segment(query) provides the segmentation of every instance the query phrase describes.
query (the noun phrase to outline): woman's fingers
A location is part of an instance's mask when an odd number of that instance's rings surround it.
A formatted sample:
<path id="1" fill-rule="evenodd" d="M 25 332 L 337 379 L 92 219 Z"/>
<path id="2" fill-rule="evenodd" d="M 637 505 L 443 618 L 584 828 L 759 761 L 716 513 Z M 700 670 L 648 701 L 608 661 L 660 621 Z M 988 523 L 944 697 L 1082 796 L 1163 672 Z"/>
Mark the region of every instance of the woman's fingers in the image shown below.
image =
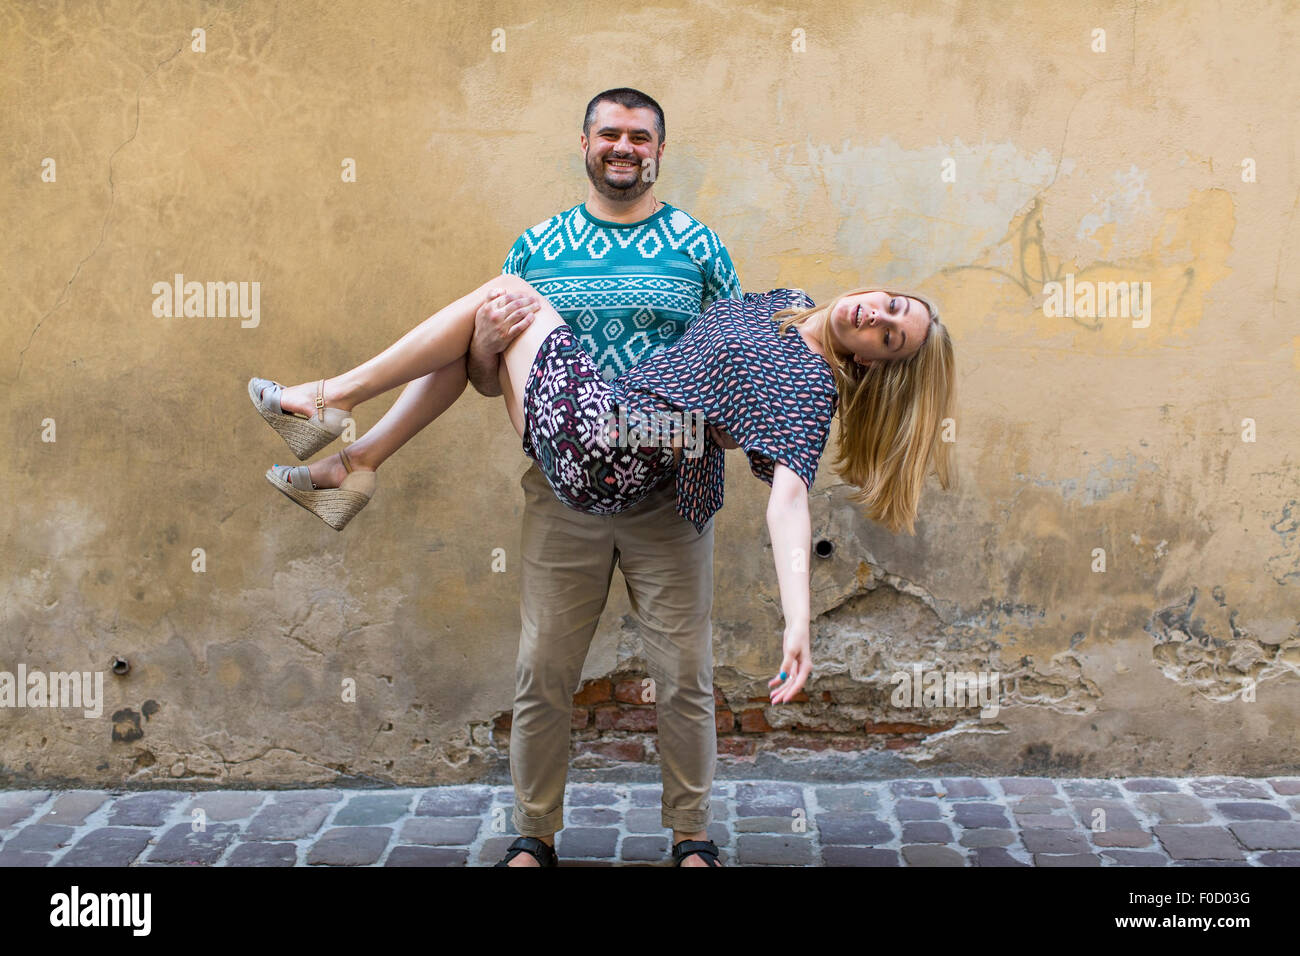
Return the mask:
<path id="1" fill-rule="evenodd" d="M 780 703 L 788 699 L 787 693 L 790 676 L 795 672 L 797 664 L 795 656 L 787 653 L 783 659 L 781 667 L 781 674 L 786 676 L 778 676 L 769 681 L 770 688 L 775 684 L 783 684 L 774 690 L 771 697 L 772 703 Z"/>

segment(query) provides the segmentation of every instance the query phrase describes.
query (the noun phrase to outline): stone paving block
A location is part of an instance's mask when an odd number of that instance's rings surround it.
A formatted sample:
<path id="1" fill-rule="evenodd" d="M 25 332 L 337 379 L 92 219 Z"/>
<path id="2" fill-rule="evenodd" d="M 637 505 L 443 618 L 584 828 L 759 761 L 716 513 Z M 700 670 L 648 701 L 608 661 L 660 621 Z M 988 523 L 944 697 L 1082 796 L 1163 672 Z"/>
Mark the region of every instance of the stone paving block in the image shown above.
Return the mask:
<path id="1" fill-rule="evenodd" d="M 649 807 L 658 808 L 662 806 L 662 792 L 659 788 L 642 787 L 632 789 L 630 794 L 631 806 L 643 808 Z"/>
<path id="2" fill-rule="evenodd" d="M 428 790 L 421 793 L 413 811 L 415 816 L 485 817 L 492 801 L 493 791 L 475 787 L 448 787 Z M 513 806 L 513 796 L 509 802 Z"/>
<path id="3" fill-rule="evenodd" d="M 926 843 L 947 844 L 951 842 L 953 838 L 951 831 L 945 823 L 928 821 L 902 823 L 902 842 L 908 844 L 919 844 Z"/>
<path id="4" fill-rule="evenodd" d="M 467 865 L 468 848 L 449 848 L 418 845 L 400 845 L 394 847 L 385 862 L 385 867 L 446 867 Z"/>
<path id="5" fill-rule="evenodd" d="M 1213 859 L 1209 860 L 1175 860 L 1171 862 L 1170 866 L 1203 868 L 1210 867 L 1247 867 L 1251 864 L 1244 860 L 1224 860 Z"/>
<path id="6" fill-rule="evenodd" d="M 624 818 L 625 826 L 629 833 L 662 833 L 665 829 L 662 825 L 661 812 L 659 808 L 637 807 L 627 811 Z"/>
<path id="7" fill-rule="evenodd" d="M 878 867 L 896 867 L 900 865 L 899 855 L 897 850 L 868 847 L 828 846 L 822 848 L 822 861 L 825 866 Z"/>
<path id="8" fill-rule="evenodd" d="M 161 836 L 156 846 L 146 859 L 154 863 L 187 863 L 211 866 L 219 859 L 239 833 L 239 828 L 236 824 L 220 823 L 208 823 L 202 831 L 194 831 L 190 822 L 174 826 Z"/>
<path id="9" fill-rule="evenodd" d="M 281 842 L 276 843 L 246 842 L 236 846 L 228 858 L 225 865 L 230 866 L 270 867 L 281 866 L 295 866 L 297 859 L 297 849 L 294 844 Z"/>
<path id="10" fill-rule="evenodd" d="M 557 837 L 557 852 L 564 858 L 595 858 L 614 859 L 619 832 L 616 828 L 578 828 L 566 827 L 560 831 Z"/>
<path id="11" fill-rule="evenodd" d="M 1229 824 L 1228 828 L 1243 845 L 1249 849 L 1288 850 L 1300 849 L 1300 823 L 1271 821 L 1249 821 Z"/>
<path id="12" fill-rule="evenodd" d="M 1258 864 L 1265 866 L 1300 867 L 1300 852 L 1282 852 L 1268 852 L 1260 854 L 1258 858 Z"/>
<path id="13" fill-rule="evenodd" d="M 567 806 L 610 806 L 618 802 L 618 796 L 614 788 L 602 786 L 584 786 L 572 788 L 566 798 Z"/>
<path id="14" fill-rule="evenodd" d="M 0 829 L 9 828 L 32 815 L 36 807 L 45 802 L 51 796 L 51 791 L 16 791 L 0 792 Z"/>
<path id="15" fill-rule="evenodd" d="M 622 814 L 618 811 L 604 807 L 577 807 L 569 809 L 567 825 L 572 826 L 617 826 L 622 819 Z"/>
<path id="16" fill-rule="evenodd" d="M 1028 867 L 1029 864 L 1014 858 L 1004 847 L 978 847 L 974 852 L 973 862 L 975 866 L 984 867 Z"/>
<path id="17" fill-rule="evenodd" d="M 1016 777 L 1018 778 L 1000 778 L 999 784 L 1007 796 L 1036 795 L 1051 795 L 1057 793 L 1056 782 L 1049 778 Z"/>
<path id="18" fill-rule="evenodd" d="M 297 790 L 271 791 L 275 803 L 316 804 L 333 804 L 342 802 L 348 797 L 348 792 L 336 789 L 301 789 Z"/>
<path id="19" fill-rule="evenodd" d="M 186 807 L 185 812 L 192 819 L 194 810 L 201 809 L 207 821 L 224 822 L 247 819 L 268 799 L 268 793 L 263 791 L 216 791 L 196 795 Z"/>
<path id="20" fill-rule="evenodd" d="M 924 866 L 963 867 L 968 864 L 963 854 L 947 846 L 929 845 L 910 845 L 902 847 L 901 852 L 903 858 L 909 866 Z"/>
<path id="21" fill-rule="evenodd" d="M 951 800 L 956 800 L 978 798 L 988 799 L 991 795 L 987 788 L 979 780 L 972 778 L 942 778 L 940 782 L 944 798 Z"/>
<path id="22" fill-rule="evenodd" d="M 267 805 L 256 814 L 249 823 L 246 832 L 247 838 L 254 840 L 293 840 L 308 837 L 318 830 L 332 811 L 332 806 L 318 802 L 295 802 L 278 802 Z"/>
<path id="23" fill-rule="evenodd" d="M 873 789 L 851 786 L 841 787 L 819 787 L 814 790 L 819 807 L 825 811 L 864 811 L 871 812 L 879 809 L 879 798 L 877 792 Z"/>
<path id="24" fill-rule="evenodd" d="M 1295 798 L 1290 798 L 1286 801 L 1289 807 L 1294 811 L 1300 812 L 1300 797 L 1293 797 Z"/>
<path id="25" fill-rule="evenodd" d="M 895 809 L 895 818 L 901 822 L 916 821 L 929 821 L 940 820 L 942 816 L 940 806 L 936 801 L 908 798 L 898 800 Z"/>
<path id="26" fill-rule="evenodd" d="M 1074 811 L 1087 829 L 1092 829 L 1095 818 L 1105 830 L 1139 830 L 1142 826 L 1141 822 L 1121 801 L 1099 800 L 1074 800 Z M 1094 818 L 1095 810 L 1104 811 L 1100 817 Z"/>
<path id="27" fill-rule="evenodd" d="M 961 803 L 954 806 L 954 821 L 963 828 L 1010 828 L 1011 824 L 1004 809 L 1001 805 L 992 803 Z"/>
<path id="28" fill-rule="evenodd" d="M 1088 853 L 1090 848 L 1087 840 L 1081 833 L 1047 829 L 1024 829 L 1021 834 L 1021 839 L 1026 849 L 1033 854 L 1069 854 Z"/>
<path id="29" fill-rule="evenodd" d="M 1300 795 L 1300 777 L 1291 777 L 1289 778 L 1273 778 L 1268 781 L 1277 794 L 1287 796 L 1296 795 Z"/>
<path id="30" fill-rule="evenodd" d="M 405 844 L 414 844 L 438 846 L 456 845 L 465 846 L 473 842 L 478 835 L 482 822 L 480 817 L 411 817 L 404 821 L 399 833 L 398 842 Z"/>
<path id="31" fill-rule="evenodd" d="M 1136 802 L 1141 809 L 1157 816 L 1162 824 L 1185 824 L 1206 822 L 1210 819 L 1209 814 L 1202 803 L 1194 797 L 1184 794 L 1161 794 L 1157 793 L 1139 796 Z"/>
<path id="32" fill-rule="evenodd" d="M 1200 797 L 1210 799 L 1241 798 L 1248 799 L 1268 799 L 1270 795 L 1267 789 L 1258 783 L 1240 778 L 1220 778 L 1216 779 L 1190 781 L 1189 786 L 1193 793 Z"/>
<path id="33" fill-rule="evenodd" d="M 307 865 L 358 866 L 374 864 L 382 855 L 393 833 L 392 828 L 379 826 L 346 826 L 331 828 L 316 839 L 305 857 Z"/>
<path id="34" fill-rule="evenodd" d="M 931 797 L 936 797 L 937 793 L 932 783 L 926 780 L 895 780 L 890 783 L 890 789 L 896 797 L 914 797 L 918 798 Z"/>
<path id="35" fill-rule="evenodd" d="M 797 821 L 795 817 L 740 817 L 733 824 L 736 833 L 762 833 L 797 834 L 795 827 L 796 822 L 801 823 L 807 831 L 808 824 L 806 819 Z"/>
<path id="36" fill-rule="evenodd" d="M 1132 793 L 1177 792 L 1178 788 L 1176 784 L 1168 780 L 1156 778 L 1139 778 L 1123 781 L 1123 787 Z"/>
<path id="37" fill-rule="evenodd" d="M 1061 855 L 1039 854 L 1034 854 L 1034 865 L 1040 867 L 1099 867 L 1101 863 L 1100 858 L 1096 855 L 1084 853 L 1080 854 Z"/>
<path id="38" fill-rule="evenodd" d="M 0 849 L 0 868 L 6 868 L 6 866 L 49 866 L 49 862 L 55 858 L 47 853 L 27 853 L 17 849 Z"/>
<path id="39" fill-rule="evenodd" d="M 1099 847 L 1144 847 L 1152 845 L 1153 841 L 1151 834 L 1144 830 L 1138 829 L 1115 829 L 1100 831 L 1091 831 L 1091 837 L 1094 844 Z"/>
<path id="40" fill-rule="evenodd" d="M 729 845 L 731 840 L 731 835 L 729 830 L 726 825 L 718 823 L 711 823 L 706 829 L 707 838 L 711 840 L 720 848 Z"/>
<path id="41" fill-rule="evenodd" d="M 83 825 L 87 816 L 106 802 L 110 795 L 101 791 L 65 791 L 57 797 L 49 811 L 40 818 L 39 823 L 78 827 Z"/>
<path id="42" fill-rule="evenodd" d="M 803 792 L 801 786 L 792 784 L 763 782 L 754 784 L 746 783 L 738 785 L 735 800 L 737 816 L 768 816 L 789 814 L 793 808 L 804 808 Z"/>
<path id="43" fill-rule="evenodd" d="M 412 802 L 411 796 L 407 794 L 362 794 L 352 796 L 346 805 L 339 810 L 333 821 L 334 826 L 375 826 L 394 823 L 407 814 Z"/>
<path id="44" fill-rule="evenodd" d="M 1065 809 L 1067 805 L 1064 800 L 1054 797 L 1042 795 L 1032 795 L 1021 798 L 1011 804 L 1014 812 L 1018 814 L 1023 813 L 1043 813 L 1055 810 Z"/>
<path id="45" fill-rule="evenodd" d="M 959 841 L 962 846 L 976 848 L 994 846 L 1008 846 L 1015 841 L 1013 833 L 1008 829 L 1001 829 L 990 828 L 986 829 L 973 829 L 964 831 Z"/>
<path id="46" fill-rule="evenodd" d="M 112 867 L 127 866 L 141 854 L 148 844 L 152 833 L 147 829 L 126 827 L 107 827 L 93 830 L 83 836 L 55 865 L 60 866 L 101 866 Z"/>
<path id="47" fill-rule="evenodd" d="M 1213 859 L 1232 860 L 1243 858 L 1244 854 L 1231 833 L 1222 827 L 1208 826 L 1155 826 L 1152 831 L 1173 860 L 1209 860 Z"/>
<path id="48" fill-rule="evenodd" d="M 68 845 L 75 830 L 74 826 L 55 825 L 46 823 L 34 823 L 26 826 L 12 834 L 3 845 L 5 850 L 29 852 L 53 852 Z"/>
<path id="49" fill-rule="evenodd" d="M 1115 782 L 1103 780 L 1072 779 L 1061 781 L 1060 785 L 1063 792 L 1073 798 L 1120 798 L 1124 795 Z"/>
<path id="50" fill-rule="evenodd" d="M 667 858 L 671 858 L 671 846 L 667 836 L 625 836 L 620 851 L 620 857 L 625 860 L 632 861 L 661 861 Z"/>
<path id="51" fill-rule="evenodd" d="M 1231 820 L 1259 820 L 1290 821 L 1291 815 L 1287 809 L 1272 803 L 1260 801 L 1249 801 L 1247 802 L 1223 802 L 1215 804 L 1218 811 Z"/>
<path id="52" fill-rule="evenodd" d="M 114 802 L 109 811 L 108 826 L 130 826 L 157 827 L 162 825 L 175 806 L 186 795 L 176 791 L 151 791 L 135 795 L 120 797 Z"/>
<path id="53" fill-rule="evenodd" d="M 1072 818 L 1061 814 L 1026 814 L 1016 813 L 1016 822 L 1023 829 L 1050 829 L 1073 830 L 1079 826 Z"/>
<path id="54" fill-rule="evenodd" d="M 492 837 L 485 840 L 480 848 L 478 859 L 480 864 L 487 865 L 493 865 L 502 860 L 516 837 L 512 836 L 502 836 L 500 837 Z"/>
<path id="55" fill-rule="evenodd" d="M 781 836 L 771 835 L 744 834 L 737 837 L 737 847 L 738 859 L 741 865 L 810 865 L 813 861 L 813 845 L 807 834 Z"/>
<path id="56" fill-rule="evenodd" d="M 822 813 L 816 816 L 816 825 L 820 842 L 824 845 L 871 845 L 889 842 L 894 838 L 894 831 L 889 825 L 870 813 L 854 812 Z"/>
<path id="57" fill-rule="evenodd" d="M 1128 866 L 1167 866 L 1170 860 L 1161 852 L 1146 852 L 1123 849 L 1107 849 L 1102 851 L 1101 855 L 1114 861 L 1117 865 Z"/>

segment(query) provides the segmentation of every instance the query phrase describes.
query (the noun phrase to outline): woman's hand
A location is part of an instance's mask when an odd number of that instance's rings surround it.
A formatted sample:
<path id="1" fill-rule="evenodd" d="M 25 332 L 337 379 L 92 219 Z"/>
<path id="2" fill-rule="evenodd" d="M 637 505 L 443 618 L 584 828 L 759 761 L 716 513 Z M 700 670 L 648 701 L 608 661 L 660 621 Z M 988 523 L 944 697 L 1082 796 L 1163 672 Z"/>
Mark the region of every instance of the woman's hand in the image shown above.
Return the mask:
<path id="1" fill-rule="evenodd" d="M 788 676 L 783 682 L 780 676 L 769 681 L 772 704 L 787 703 L 801 691 L 811 673 L 812 667 L 809 630 L 807 626 L 786 628 L 783 643 L 783 659 L 780 671 Z"/>

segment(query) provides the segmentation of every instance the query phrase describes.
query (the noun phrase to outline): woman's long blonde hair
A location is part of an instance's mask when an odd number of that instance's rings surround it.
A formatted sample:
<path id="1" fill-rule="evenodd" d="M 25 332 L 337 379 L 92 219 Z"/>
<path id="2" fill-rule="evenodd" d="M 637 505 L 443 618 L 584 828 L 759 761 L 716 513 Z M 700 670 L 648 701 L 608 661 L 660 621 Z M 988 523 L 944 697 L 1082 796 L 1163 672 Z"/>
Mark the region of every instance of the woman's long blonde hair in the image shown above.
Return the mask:
<path id="1" fill-rule="evenodd" d="M 887 292 L 921 301 L 929 311 L 930 322 L 925 340 L 916 352 L 904 360 L 877 361 L 869 368 L 839 357 L 833 350 L 829 319 L 823 323 L 821 342 L 835 379 L 839 397 L 837 442 L 839 450 L 832 467 L 843 480 L 859 488 L 850 498 L 865 505 L 866 516 L 897 534 L 902 529 L 913 535 L 920 495 L 927 475 L 933 471 L 945 491 L 954 485 L 955 471 L 951 458 L 951 443 L 941 440 L 940 432 L 955 407 L 955 367 L 952 341 L 932 301 L 915 293 Z M 846 291 L 826 305 L 805 309 L 783 309 L 774 314 L 781 335 L 822 311 L 829 317 L 844 297 L 872 291 L 888 291 L 869 287 Z"/>

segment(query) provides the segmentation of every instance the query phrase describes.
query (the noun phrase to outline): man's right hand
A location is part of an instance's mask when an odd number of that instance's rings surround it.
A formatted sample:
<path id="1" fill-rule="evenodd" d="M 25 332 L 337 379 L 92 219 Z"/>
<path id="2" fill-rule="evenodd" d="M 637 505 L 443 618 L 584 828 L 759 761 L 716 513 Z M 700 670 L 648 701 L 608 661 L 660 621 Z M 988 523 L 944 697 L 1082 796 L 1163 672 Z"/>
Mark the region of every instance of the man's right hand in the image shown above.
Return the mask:
<path id="1" fill-rule="evenodd" d="M 505 294 L 499 289 L 492 289 L 475 314 L 475 328 L 470 347 L 467 369 L 470 382 L 479 393 L 488 396 L 498 396 L 502 394 L 498 378 L 500 355 L 532 322 L 540 305 L 535 295 L 515 292 Z"/>

